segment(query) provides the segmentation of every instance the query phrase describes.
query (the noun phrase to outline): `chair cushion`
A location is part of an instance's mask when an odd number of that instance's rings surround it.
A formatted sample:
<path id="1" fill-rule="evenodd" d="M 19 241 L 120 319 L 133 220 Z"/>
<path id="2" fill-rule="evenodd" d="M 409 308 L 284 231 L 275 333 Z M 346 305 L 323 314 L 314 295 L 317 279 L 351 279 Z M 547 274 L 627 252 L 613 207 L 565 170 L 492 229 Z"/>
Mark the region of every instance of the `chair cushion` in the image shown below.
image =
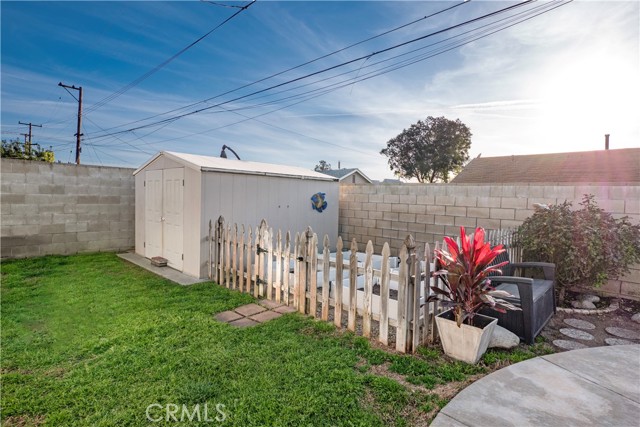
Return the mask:
<path id="1" fill-rule="evenodd" d="M 553 281 L 549 280 L 533 279 L 533 301 L 539 300 L 538 299 L 552 288 Z M 520 297 L 518 289 L 517 284 L 513 283 L 502 283 L 495 287 L 498 290 L 502 290 L 508 292 L 514 296 L 514 298 L 504 298 L 510 300 L 520 300 Z"/>

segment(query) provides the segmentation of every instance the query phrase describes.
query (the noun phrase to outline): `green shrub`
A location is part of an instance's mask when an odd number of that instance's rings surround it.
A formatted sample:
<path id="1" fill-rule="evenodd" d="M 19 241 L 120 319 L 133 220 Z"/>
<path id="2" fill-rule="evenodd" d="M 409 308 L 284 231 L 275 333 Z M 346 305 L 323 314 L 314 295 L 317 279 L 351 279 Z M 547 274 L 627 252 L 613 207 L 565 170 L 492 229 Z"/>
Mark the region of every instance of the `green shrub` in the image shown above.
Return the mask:
<path id="1" fill-rule="evenodd" d="M 523 248 L 523 260 L 530 261 L 551 262 L 556 264 L 556 279 L 560 287 L 573 284 L 600 286 L 611 278 L 615 278 L 629 271 L 629 266 L 640 261 L 640 225 L 632 225 L 628 217 L 617 219 L 597 206 L 593 195 L 585 195 L 579 209 L 573 210 L 570 202 L 550 206 L 546 209 L 537 211 L 520 226 L 518 232 L 518 244 Z"/>

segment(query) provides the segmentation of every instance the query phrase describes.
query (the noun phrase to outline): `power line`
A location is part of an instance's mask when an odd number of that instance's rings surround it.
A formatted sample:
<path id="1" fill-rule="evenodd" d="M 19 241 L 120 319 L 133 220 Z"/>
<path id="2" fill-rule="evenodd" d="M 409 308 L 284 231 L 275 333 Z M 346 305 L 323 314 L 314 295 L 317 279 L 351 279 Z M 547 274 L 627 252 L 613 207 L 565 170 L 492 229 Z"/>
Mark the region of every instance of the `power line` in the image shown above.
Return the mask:
<path id="1" fill-rule="evenodd" d="M 370 68 L 383 63 L 429 48 L 474 32 L 486 33 L 500 22 L 517 20 L 519 16 L 525 16 L 533 14 L 538 10 L 543 9 L 549 9 L 553 3 L 546 3 L 539 6 L 513 15 L 452 36 L 416 49 L 375 62 L 366 66 L 362 66 L 357 70 L 350 70 L 321 79 L 277 92 L 273 94 L 267 94 L 253 98 L 255 100 L 288 92 L 350 74 L 365 68 Z M 436 49 L 428 52 L 373 71 L 361 76 L 365 76 L 386 74 L 379 71 L 398 69 L 400 64 L 406 63 L 408 65 L 433 57 L 451 50 L 449 47 L 459 47 L 469 43 L 461 43 L 457 41 L 454 43 L 450 43 L 441 48 Z M 363 79 L 349 79 L 305 92 L 266 102 L 237 108 L 232 110 L 226 109 L 224 111 L 235 111 L 258 108 L 283 102 L 284 101 L 310 95 L 315 92 L 320 92 L 332 87 L 343 88 L 346 81 L 350 85 Z M 477 40 L 475 35 L 461 39 L 473 41 Z M 222 111 L 216 111 L 208 114 L 224 112 Z M 512 25 L 503 27 L 504 30 Z M 516 22 L 524 22 L 524 19 Z"/>
<path id="2" fill-rule="evenodd" d="M 97 161 L 99 162 L 102 167 L 103 165 L 103 164 L 98 155 L 96 149 L 95 151 L 95 147 L 89 146 L 92 148 Z M 84 132 L 87 136 L 89 135 L 87 131 L 86 132 L 86 128 L 83 124 L 83 128 Z"/>
<path id="3" fill-rule="evenodd" d="M 230 8 L 237 8 L 241 9 L 242 7 L 243 6 L 231 5 L 225 4 L 212 1 L 204 0 L 200 0 L 203 2 L 218 6 L 220 6 Z"/>
<path id="4" fill-rule="evenodd" d="M 486 37 L 509 28 L 572 2 L 574 0 L 570 0 L 556 5 L 549 3 L 499 21 L 512 21 L 507 25 L 497 27 L 495 22 L 491 24 L 492 28 L 485 30 L 478 35 L 469 36 L 465 38 L 463 42 L 450 43 L 442 49 L 422 54 L 382 68 L 363 75 L 357 81 L 367 80 L 439 55 Z M 281 102 L 286 99 L 304 96 L 306 98 L 277 109 L 273 110 L 251 117 L 243 115 L 246 119 L 238 121 L 204 131 L 156 142 L 154 144 L 181 139 L 210 132 L 241 123 L 269 114 L 318 97 L 353 84 L 353 80 L 349 79 L 344 81 L 332 84 L 319 89 L 315 89 L 304 94 L 300 94 L 267 103 L 261 105 L 271 104 L 275 102 Z M 227 112 L 236 113 L 238 109 L 235 110 L 217 106 Z M 486 25 L 482 27 L 474 29 L 473 31 L 487 27 L 491 25 Z M 256 120 L 265 124 L 271 125 L 262 121 Z M 513 18 L 519 15 L 523 15 L 518 18 Z M 255 107 L 243 107 L 245 108 L 256 108 Z M 381 63 L 387 60 L 377 62 Z M 347 147 L 340 148 L 351 149 Z M 313 92 L 317 93 L 310 95 Z M 162 125 L 165 126 L 170 123 Z M 322 142 L 327 141 L 318 140 Z"/>
<path id="5" fill-rule="evenodd" d="M 58 111 L 62 100 L 61 96 L 60 96 L 55 104 L 55 106 L 54 110 L 48 118 L 48 119 L 43 122 L 42 124 L 44 125 L 50 123 L 53 119 Z"/>
<path id="6" fill-rule="evenodd" d="M 137 147 L 126 141 L 125 141 L 116 135 L 113 135 L 114 138 L 123 143 L 130 146 L 135 149 L 136 149 L 141 152 L 148 155 L 150 155 L 153 153 L 150 153 L 141 149 L 142 148 Z M 85 118 L 98 128 L 104 131 L 105 130 L 101 127 L 99 125 L 89 118 L 85 116 Z"/>
<path id="7" fill-rule="evenodd" d="M 102 153 L 105 155 L 115 159 L 124 164 L 128 163 L 130 163 L 125 160 L 119 157 L 114 155 L 111 153 L 104 150 L 102 150 L 96 147 L 94 147 L 97 151 Z"/>
<path id="8" fill-rule="evenodd" d="M 205 103 L 218 98 L 238 91 L 292 71 L 303 67 L 334 55 L 349 49 L 415 24 L 470 2 L 472 0 L 464 0 L 462 2 L 396 27 L 339 49 L 300 64 L 275 73 L 268 76 L 224 92 L 206 99 L 161 113 L 156 114 L 112 128 L 106 129 L 109 130 L 137 123 L 190 108 L 200 104 Z"/>
<path id="9" fill-rule="evenodd" d="M 279 91 L 272 94 L 265 94 L 253 98 L 253 100 L 264 98 L 292 91 L 310 86 L 342 76 L 351 74 L 357 71 L 359 73 L 363 69 L 370 68 L 383 63 L 435 46 L 460 37 L 460 36 L 478 31 L 504 21 L 509 21 L 521 15 L 527 15 L 533 13 L 539 9 L 548 8 L 551 3 L 546 3 L 536 7 L 493 22 L 490 24 L 486 24 L 427 45 L 381 60 L 359 68 L 347 71 L 297 86 Z M 303 93 L 258 104 L 219 111 L 210 112 L 207 114 L 218 114 L 224 112 L 252 109 L 279 103 L 283 101 L 301 96 L 305 96 L 311 93 L 325 89 L 334 85 L 342 84 L 339 82 L 318 89 L 314 89 Z M 354 79 L 353 84 L 360 80 Z M 390 67 L 385 67 L 378 70 L 386 69 Z"/>
<path id="10" fill-rule="evenodd" d="M 333 70 L 340 68 L 358 61 L 388 52 L 393 50 L 457 28 L 506 12 L 533 2 L 534 0 L 527 0 L 520 3 L 500 9 L 496 11 L 463 22 L 398 44 L 382 49 L 378 51 L 325 68 L 269 87 L 219 103 L 158 121 L 105 135 L 98 135 L 98 138 L 111 135 L 125 133 L 141 129 L 158 125 L 169 121 L 173 121 L 227 104 L 259 94 L 324 73 Z"/>
<path id="11" fill-rule="evenodd" d="M 177 58 L 211 34 L 255 3 L 256 0 L 252 0 L 251 2 L 239 8 L 239 10 L 203 35 L 166 60 L 159 64 L 130 83 L 86 109 L 86 113 L 92 112 L 115 99 L 142 82 Z"/>

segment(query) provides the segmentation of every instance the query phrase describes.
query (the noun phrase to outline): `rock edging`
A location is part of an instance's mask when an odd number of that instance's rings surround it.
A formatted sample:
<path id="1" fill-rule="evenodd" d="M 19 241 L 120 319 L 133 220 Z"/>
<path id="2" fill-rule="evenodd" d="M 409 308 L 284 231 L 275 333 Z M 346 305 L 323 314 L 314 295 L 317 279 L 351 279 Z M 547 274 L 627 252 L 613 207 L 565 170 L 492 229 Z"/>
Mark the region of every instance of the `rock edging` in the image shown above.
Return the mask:
<path id="1" fill-rule="evenodd" d="M 607 314 L 615 311 L 619 308 L 619 304 L 617 301 L 611 303 L 609 307 L 602 309 L 585 309 L 569 308 L 557 307 L 557 312 L 590 315 Z"/>

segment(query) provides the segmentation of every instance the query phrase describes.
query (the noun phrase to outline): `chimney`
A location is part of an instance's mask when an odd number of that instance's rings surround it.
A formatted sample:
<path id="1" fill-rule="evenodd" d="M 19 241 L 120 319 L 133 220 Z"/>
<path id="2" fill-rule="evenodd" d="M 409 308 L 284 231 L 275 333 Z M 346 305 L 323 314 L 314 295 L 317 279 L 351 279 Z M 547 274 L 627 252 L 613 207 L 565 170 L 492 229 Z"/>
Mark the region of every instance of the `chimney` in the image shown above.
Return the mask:
<path id="1" fill-rule="evenodd" d="M 605 134 L 605 150 L 609 150 L 609 140 L 610 134 Z"/>
<path id="2" fill-rule="evenodd" d="M 338 161 L 338 170 L 342 169 L 341 168 L 340 165 L 340 161 Z"/>

